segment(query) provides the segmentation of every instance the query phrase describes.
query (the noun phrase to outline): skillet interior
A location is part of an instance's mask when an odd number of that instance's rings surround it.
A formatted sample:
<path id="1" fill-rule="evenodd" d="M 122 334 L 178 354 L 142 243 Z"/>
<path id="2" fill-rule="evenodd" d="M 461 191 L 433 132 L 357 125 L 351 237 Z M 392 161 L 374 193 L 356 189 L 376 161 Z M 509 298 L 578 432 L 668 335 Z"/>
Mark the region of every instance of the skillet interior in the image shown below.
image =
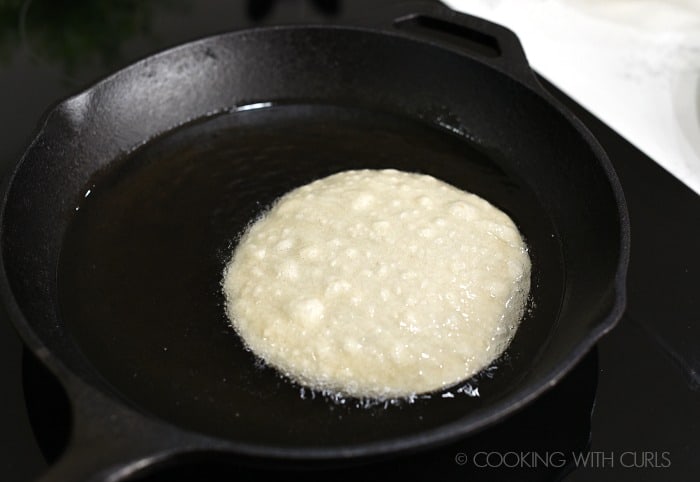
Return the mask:
<path id="1" fill-rule="evenodd" d="M 113 386 L 140 407 L 190 429 L 224 437 L 277 445 L 362 443 L 402 435 L 454 421 L 516 384 L 523 374 L 519 364 L 531 365 L 557 316 L 563 286 L 558 244 L 553 228 L 533 195 L 514 174 L 500 171 L 493 161 L 455 136 L 401 118 L 363 111 L 320 106 L 288 106 L 221 116 L 186 127 L 148 145 L 95 179 L 67 234 L 59 268 L 59 295 L 62 319 L 90 361 Z M 301 399 L 300 386 L 281 380 L 274 369 L 262 369 L 226 322 L 220 284 L 222 272 L 238 233 L 272 201 L 292 188 L 346 168 L 388 168 L 425 172 L 485 196 L 511 213 L 527 234 L 535 268 L 532 310 L 507 358 L 497 365 L 497 376 L 479 381 L 480 398 L 458 394 L 458 401 L 437 395 L 397 407 L 356 407 L 356 399 L 340 405 L 322 397 Z"/>
<path id="2" fill-rule="evenodd" d="M 444 429 L 451 435 L 504 412 L 543 387 L 600 331 L 614 302 L 620 243 L 620 221 L 614 191 L 593 147 L 558 110 L 524 85 L 455 52 L 402 38 L 349 29 L 295 28 L 244 32 L 206 40 L 151 58 L 106 80 L 56 109 L 14 175 L 3 219 L 3 262 L 13 294 L 34 334 L 76 374 L 140 409 L 189 429 L 255 445 L 341 448 Z M 225 324 L 217 285 L 233 237 L 270 201 L 293 187 L 339 169 L 362 167 L 398 167 L 426 172 L 486 197 L 514 216 L 532 249 L 535 272 L 534 309 L 493 379 L 480 380 L 480 397 L 433 398 L 386 409 L 336 405 L 322 399 L 300 400 L 299 389 L 277 378 L 271 370 L 258 368 Z M 286 107 L 217 116 L 164 135 L 186 120 L 200 119 L 229 108 L 258 102 L 290 104 Z M 123 217 L 101 216 L 104 209 L 124 212 Z M 188 269 L 167 264 L 176 255 Z M 190 168 L 201 161 L 212 165 L 210 169 Z M 319 104 L 349 107 L 305 107 L 300 104 Z M 156 136 L 155 140 L 129 155 L 137 146 Z M 85 232 L 98 238 L 87 244 Z M 160 217 L 156 225 L 144 221 Z"/>

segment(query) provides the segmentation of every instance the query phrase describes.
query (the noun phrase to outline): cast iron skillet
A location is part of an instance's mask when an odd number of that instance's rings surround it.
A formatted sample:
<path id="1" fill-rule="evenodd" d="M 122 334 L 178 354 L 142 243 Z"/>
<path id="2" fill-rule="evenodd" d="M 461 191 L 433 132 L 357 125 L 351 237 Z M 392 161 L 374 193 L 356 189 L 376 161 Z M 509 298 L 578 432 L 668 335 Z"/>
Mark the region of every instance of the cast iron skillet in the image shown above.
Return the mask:
<path id="1" fill-rule="evenodd" d="M 603 151 L 582 125 L 545 93 L 532 74 L 515 35 L 499 26 L 435 6 L 416 13 L 394 12 L 385 26 L 366 28 L 302 26 L 245 30 L 201 40 L 150 57 L 109 77 L 52 109 L 8 181 L 1 208 L 2 291 L 8 310 L 26 344 L 63 384 L 73 408 L 72 436 L 65 454 L 42 480 L 114 480 L 185 457 L 218 454 L 256 464 L 340 464 L 417 450 L 463 437 L 509 415 L 553 385 L 616 323 L 624 307 L 624 282 L 629 250 L 629 227 L 622 191 Z M 362 167 L 393 168 L 425 172 L 488 198 L 511 215 L 527 239 L 534 265 L 531 309 L 506 355 L 488 375 L 415 402 L 363 407 L 357 400 L 336 401 L 304 391 L 255 361 L 226 324 L 218 282 L 237 234 L 276 197 L 298 185 L 339 170 Z M 479 397 L 464 394 L 478 386 Z"/>

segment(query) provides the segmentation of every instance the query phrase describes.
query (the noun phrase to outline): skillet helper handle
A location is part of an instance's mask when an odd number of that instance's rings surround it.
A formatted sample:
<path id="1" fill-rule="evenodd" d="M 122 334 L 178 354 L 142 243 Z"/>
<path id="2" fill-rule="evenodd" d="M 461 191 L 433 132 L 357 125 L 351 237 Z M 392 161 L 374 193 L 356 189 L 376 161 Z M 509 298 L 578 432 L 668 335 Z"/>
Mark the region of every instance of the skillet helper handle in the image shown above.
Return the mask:
<path id="1" fill-rule="evenodd" d="M 176 429 L 114 402 L 108 397 L 80 381 L 73 380 L 65 386 L 71 400 L 73 410 L 72 429 L 68 446 L 59 458 L 36 482 L 118 482 L 153 469 L 181 454 L 206 447 L 208 442 L 198 440 L 194 434 L 185 436 Z"/>
<path id="2" fill-rule="evenodd" d="M 514 32 L 505 27 L 477 17 L 454 11 L 443 6 L 418 2 L 413 10 L 406 10 L 413 4 L 409 3 L 403 7 L 404 13 L 394 13 L 393 27 L 398 31 L 423 40 L 431 41 L 460 52 L 480 62 L 488 65 L 538 90 L 543 90 L 528 62 L 520 41 Z"/>

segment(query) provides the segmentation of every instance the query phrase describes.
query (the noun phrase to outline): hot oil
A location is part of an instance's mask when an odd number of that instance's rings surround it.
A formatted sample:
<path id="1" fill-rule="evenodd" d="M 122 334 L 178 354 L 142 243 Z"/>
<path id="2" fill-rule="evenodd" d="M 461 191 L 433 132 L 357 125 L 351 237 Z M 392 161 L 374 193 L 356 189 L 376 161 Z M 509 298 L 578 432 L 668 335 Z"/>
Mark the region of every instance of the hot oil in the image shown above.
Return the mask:
<path id="1" fill-rule="evenodd" d="M 142 409 L 190 429 L 231 438 L 240 437 L 279 444 L 317 441 L 318 430 L 331 429 L 338 441 L 377 439 L 414 431 L 416 420 L 427 427 L 462 417 L 465 403 L 477 407 L 489 402 L 489 386 L 496 394 L 524 373 L 516 366 L 536 358 L 556 316 L 561 298 L 562 274 L 558 240 L 550 221 L 526 181 L 509 169 L 511 160 L 498 158 L 498 152 L 488 152 L 441 128 L 399 116 L 351 108 L 315 105 L 286 105 L 225 114 L 181 127 L 152 141 L 93 177 L 64 239 L 58 275 L 61 318 L 91 364 L 120 393 Z M 300 397 L 300 387 L 280 376 L 275 369 L 260 366 L 227 323 L 221 286 L 222 272 L 241 232 L 279 196 L 301 185 L 342 170 L 391 168 L 428 174 L 483 197 L 507 213 L 515 221 L 529 246 L 533 267 L 532 299 L 536 308 L 522 324 L 496 376 L 479 380 L 480 396 L 415 398 L 414 403 L 388 406 L 329 402 L 329 397 Z"/>

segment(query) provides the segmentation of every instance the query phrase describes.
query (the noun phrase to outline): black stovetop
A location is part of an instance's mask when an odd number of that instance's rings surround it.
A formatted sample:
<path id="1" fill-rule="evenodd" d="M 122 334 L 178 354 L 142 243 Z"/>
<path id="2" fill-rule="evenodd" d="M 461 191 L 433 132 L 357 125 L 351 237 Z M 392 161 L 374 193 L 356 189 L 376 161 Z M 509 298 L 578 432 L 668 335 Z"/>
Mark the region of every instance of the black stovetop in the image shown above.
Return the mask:
<path id="1" fill-rule="evenodd" d="M 496 426 L 473 437 L 433 451 L 322 475 L 342 479 L 369 474 L 466 480 L 586 480 L 687 481 L 700 479 L 700 327 L 696 294 L 700 272 L 700 197 L 544 80 L 545 86 L 584 121 L 605 148 L 619 175 L 628 202 L 632 227 L 632 254 L 628 284 L 629 306 L 621 322 L 560 384 L 524 410 Z M 195 38 L 248 26 L 295 22 L 361 23 L 372 16 L 378 2 L 370 0 L 228 0 L 72 0 L 0 0 L 0 124 L 3 134 L 0 143 L 0 169 L 3 173 L 19 158 L 47 107 L 138 58 Z M 0 385 L 5 387 L 0 419 L 0 479 L 8 482 L 33 480 L 55 460 L 68 437 L 69 407 L 56 383 L 23 347 L 4 313 L 0 311 Z M 152 474 L 146 480 L 229 480 L 238 475 L 252 475 L 250 470 L 221 461 L 190 463 Z"/>

